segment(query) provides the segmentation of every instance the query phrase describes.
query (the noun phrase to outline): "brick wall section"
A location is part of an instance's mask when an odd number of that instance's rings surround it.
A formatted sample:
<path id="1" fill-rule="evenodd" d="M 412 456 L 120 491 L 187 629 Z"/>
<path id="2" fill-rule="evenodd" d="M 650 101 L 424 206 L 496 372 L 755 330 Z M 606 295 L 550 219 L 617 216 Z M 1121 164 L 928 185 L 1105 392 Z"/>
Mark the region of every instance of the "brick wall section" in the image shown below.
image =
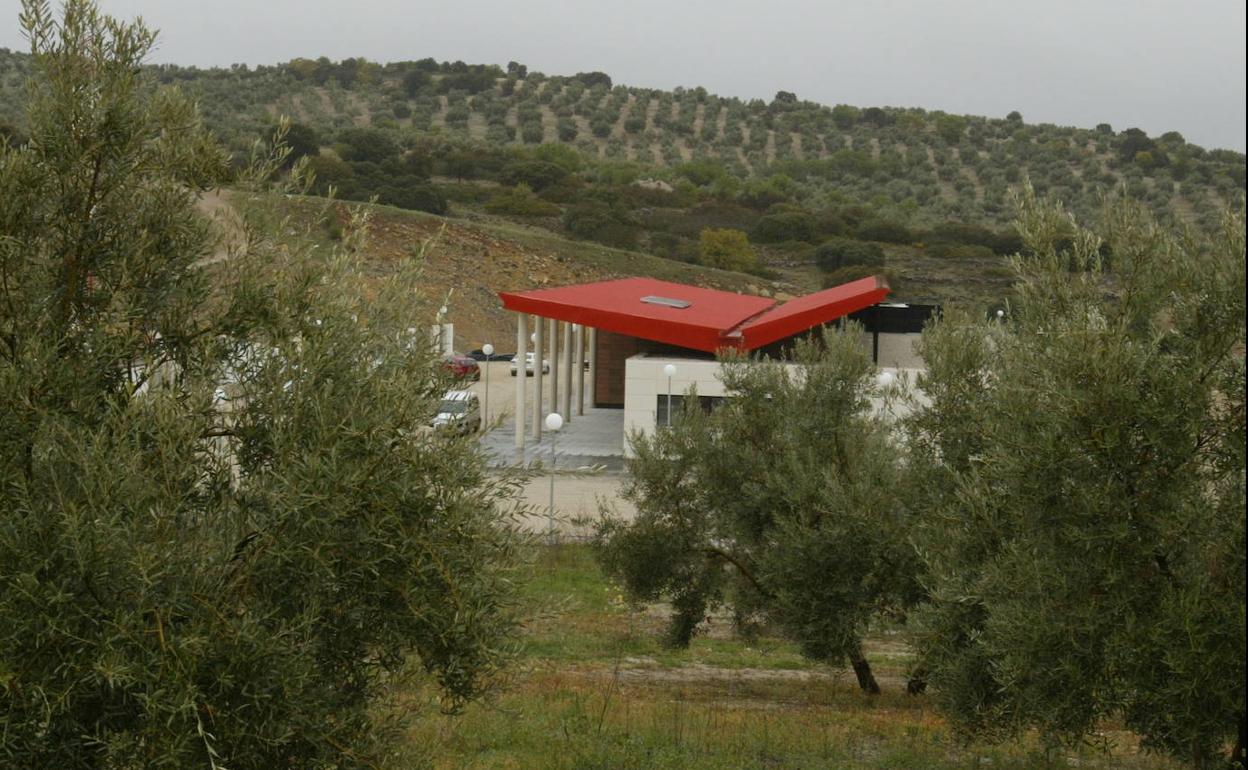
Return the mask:
<path id="1" fill-rule="evenodd" d="M 629 336 L 598 330 L 596 337 L 596 348 L 593 354 L 596 365 L 596 378 L 594 382 L 594 393 L 593 406 L 598 407 L 623 407 L 625 402 L 625 363 L 627 359 L 641 351 L 641 340 Z"/>

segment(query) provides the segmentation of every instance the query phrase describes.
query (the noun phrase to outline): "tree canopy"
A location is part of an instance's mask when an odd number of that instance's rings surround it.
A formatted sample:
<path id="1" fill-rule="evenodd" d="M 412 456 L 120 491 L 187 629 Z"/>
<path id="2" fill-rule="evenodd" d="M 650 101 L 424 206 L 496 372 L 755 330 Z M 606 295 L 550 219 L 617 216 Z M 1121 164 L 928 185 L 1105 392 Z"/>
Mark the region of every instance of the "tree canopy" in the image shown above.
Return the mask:
<path id="1" fill-rule="evenodd" d="M 1112 204 L 1098 229 L 1072 229 L 1064 212 L 1026 197 L 1018 230 L 1027 248 L 1015 264 L 1019 295 L 1002 321 L 980 322 L 949 313 L 924 338 L 922 352 L 929 368 L 919 382 L 928 402 L 910 422 L 913 481 L 929 499 L 918 536 L 931 596 L 920 647 L 939 698 L 957 726 L 968 732 L 1003 737 L 1034 725 L 1052 740 L 1084 740 L 1106 716 L 1122 717 L 1147 745 L 1205 768 L 1223 762 L 1224 742 L 1243 732 L 1245 701 L 1244 223 L 1241 210 L 1216 238 L 1201 240 L 1166 232 L 1130 203 Z"/>
<path id="2" fill-rule="evenodd" d="M 915 599 L 915 556 L 905 541 L 908 513 L 898 494 L 900 469 L 887 422 L 871 411 L 870 398 L 879 395 L 872 363 L 859 343 L 860 329 L 852 324 L 846 332 L 827 332 L 817 341 L 799 344 L 794 367 L 778 361 L 728 360 L 721 375 L 728 399 L 705 415 L 695 391 L 683 395 L 684 408 L 670 426 L 650 437 L 635 434 L 625 496 L 637 503 L 638 515 L 632 522 L 605 519 L 598 547 L 603 564 L 635 600 L 669 599 L 673 607 L 668 636 L 672 643 L 685 646 L 711 608 L 727 603 L 741 626 L 762 618 L 776 625 L 810 657 L 837 665 L 851 662 L 863 690 L 880 691 L 860 644 L 865 631 L 885 612 L 900 610 Z"/>
<path id="3" fill-rule="evenodd" d="M 427 679 L 450 711 L 484 691 L 509 653 L 516 622 L 511 570 L 517 539 L 505 516 L 509 482 L 492 480 L 472 442 L 423 431 L 446 384 L 428 346 L 405 331 L 423 310 L 412 274 L 369 280 L 355 262 L 364 222 L 353 220 L 341 251 L 319 259 L 243 219 L 236 243 L 219 243 L 197 200 L 229 172 L 228 157 L 196 120 L 194 106 L 173 90 L 153 91 L 139 66 L 155 38 L 144 26 L 109 20 L 85 0 L 68 0 L 58 21 L 43 2 L 25 2 L 23 20 L 37 65 L 29 111 L 30 143 L 0 149 L 0 606 L 0 764 L 21 768 L 191 767 L 267 770 L 277 767 L 410 767 L 417 758 L 395 750 L 412 705 L 393 696 L 399 683 Z M 262 150 L 237 182 L 257 193 L 282 159 Z"/>

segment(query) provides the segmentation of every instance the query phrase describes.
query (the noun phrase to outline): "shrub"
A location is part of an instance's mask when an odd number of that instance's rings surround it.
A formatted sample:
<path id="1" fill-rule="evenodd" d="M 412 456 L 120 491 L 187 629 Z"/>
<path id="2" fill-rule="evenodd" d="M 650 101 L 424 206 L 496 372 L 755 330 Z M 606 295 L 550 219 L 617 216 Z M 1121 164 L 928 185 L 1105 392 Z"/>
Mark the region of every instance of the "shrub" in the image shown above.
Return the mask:
<path id="1" fill-rule="evenodd" d="M 882 267 L 885 263 L 885 256 L 882 248 L 876 243 L 840 238 L 833 238 L 819 245 L 815 252 L 816 264 L 825 272 L 833 272 L 851 266 L 861 266 L 869 268 Z"/>
<path id="2" fill-rule="evenodd" d="M 806 212 L 789 211 L 764 215 L 756 223 L 751 234 L 754 241 L 760 243 L 777 243 L 785 241 L 801 241 L 812 242 L 816 240 L 816 222 L 813 216 Z"/>
<path id="3" fill-rule="evenodd" d="M 540 160 L 522 160 L 509 163 L 503 167 L 500 176 L 500 182 L 510 186 L 524 184 L 536 191 L 540 191 L 546 187 L 559 182 L 566 178 L 569 173 L 567 169 L 557 164 Z"/>
<path id="4" fill-rule="evenodd" d="M 558 216 L 562 210 L 557 205 L 538 198 L 527 185 L 521 184 L 513 188 L 497 192 L 489 200 L 485 205 L 485 210 L 490 213 L 500 215 L 533 217 Z"/>
<path id="5" fill-rule="evenodd" d="M 822 283 L 823 288 L 831 288 L 865 278 L 877 275 L 883 275 L 895 292 L 898 287 L 895 275 L 892 271 L 879 269 L 864 265 L 851 265 L 824 275 Z"/>
<path id="6" fill-rule="evenodd" d="M 735 271 L 747 271 L 758 266 L 757 256 L 746 235 L 743 231 L 732 229 L 714 229 L 708 228 L 702 230 L 699 239 L 699 261 L 706 266 Z"/>
<path id="7" fill-rule="evenodd" d="M 315 177 L 315 190 L 320 194 L 326 194 L 331 186 L 341 189 L 353 176 L 353 172 L 350 166 L 339 158 L 332 154 L 320 154 L 309 159 L 308 167 Z"/>
<path id="8" fill-rule="evenodd" d="M 856 229 L 854 234 L 858 239 L 900 244 L 910 243 L 914 240 L 913 235 L 909 229 L 900 223 L 886 219 L 874 218 L 860 224 Z"/>
<path id="9" fill-rule="evenodd" d="M 292 122 L 285 126 L 277 126 L 271 129 L 268 138 L 271 143 L 280 136 L 282 142 L 290 149 L 283 163 L 284 167 L 289 168 L 300 158 L 309 156 L 314 157 L 320 154 L 320 140 L 314 129 L 301 123 Z"/>
<path id="10" fill-rule="evenodd" d="M 544 135 L 544 130 L 541 122 L 529 122 L 521 125 L 520 132 L 521 140 L 527 144 L 539 144 L 543 141 Z"/>
<path id="11" fill-rule="evenodd" d="M 566 229 L 575 236 L 620 248 L 632 248 L 637 244 L 638 230 L 627 214 L 599 200 L 588 200 L 569 207 L 564 213 L 563 222 Z"/>
<path id="12" fill-rule="evenodd" d="M 420 183 L 416 184 L 392 184 L 383 186 L 376 190 L 376 194 L 380 203 L 407 209 L 422 211 L 439 215 L 444 215 L 447 211 L 447 201 L 435 186 L 429 184 Z"/>
<path id="13" fill-rule="evenodd" d="M 997 259 L 996 253 L 988 247 L 975 244 L 939 242 L 928 245 L 926 252 L 933 257 L 947 259 Z"/>
<path id="14" fill-rule="evenodd" d="M 342 132 L 338 138 L 337 153 L 345 161 L 369 161 L 377 163 L 398 156 L 398 146 L 389 134 L 375 129 L 353 128 Z"/>

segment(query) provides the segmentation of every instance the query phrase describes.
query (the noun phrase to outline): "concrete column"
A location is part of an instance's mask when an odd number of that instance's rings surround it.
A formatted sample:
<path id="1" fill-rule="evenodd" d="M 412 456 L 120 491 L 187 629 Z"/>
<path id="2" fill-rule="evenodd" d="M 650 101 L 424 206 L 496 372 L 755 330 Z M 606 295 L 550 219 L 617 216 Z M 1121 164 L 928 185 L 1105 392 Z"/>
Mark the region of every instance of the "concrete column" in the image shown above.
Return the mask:
<path id="1" fill-rule="evenodd" d="M 566 422 L 570 422 L 571 418 L 572 390 L 573 377 L 572 364 L 572 351 L 573 341 L 569 322 L 561 322 L 561 336 L 563 341 L 561 365 L 563 372 L 563 380 L 561 386 L 560 412 Z"/>
<path id="2" fill-rule="evenodd" d="M 596 394 L 597 386 L 597 333 L 596 328 L 589 328 L 588 350 L 587 354 L 589 357 L 589 373 L 590 384 Z M 591 396 L 590 401 L 591 406 L 596 405 L 596 396 Z"/>
<path id="3" fill-rule="evenodd" d="M 543 331 L 544 327 L 543 318 L 535 316 L 534 321 L 535 332 L 534 347 L 535 354 L 533 375 L 535 388 L 534 393 L 532 419 L 534 441 L 541 442 L 543 427 L 543 368 L 542 364 L 544 353 L 543 343 L 544 339 Z"/>
<path id="4" fill-rule="evenodd" d="M 577 403 L 576 414 L 580 416 L 584 415 L 585 395 L 584 339 L 585 335 L 585 326 L 577 325 L 574 332 L 574 344 L 573 365 L 576 371 L 577 385 Z"/>
<path id="5" fill-rule="evenodd" d="M 549 322 L 550 376 L 550 389 L 549 412 L 559 412 L 559 322 L 550 318 Z"/>
<path id="6" fill-rule="evenodd" d="M 515 448 L 522 451 L 525 444 L 526 397 L 526 374 L 524 370 L 525 357 L 528 347 L 527 313 L 517 313 L 516 362 L 518 366 L 515 387 Z M 485 365 L 489 365 L 488 360 Z"/>

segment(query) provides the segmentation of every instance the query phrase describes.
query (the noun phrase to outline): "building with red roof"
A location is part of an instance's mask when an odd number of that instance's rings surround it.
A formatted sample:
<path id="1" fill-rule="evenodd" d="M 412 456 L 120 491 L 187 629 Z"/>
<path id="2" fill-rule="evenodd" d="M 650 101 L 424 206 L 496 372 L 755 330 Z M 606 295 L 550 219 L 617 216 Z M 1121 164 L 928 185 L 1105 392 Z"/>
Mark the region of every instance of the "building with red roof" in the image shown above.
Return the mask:
<path id="1" fill-rule="evenodd" d="M 532 418 L 533 433 L 540 439 L 543 411 L 558 412 L 567 419 L 584 412 L 586 395 L 591 395 L 592 407 L 625 408 L 625 428 L 647 431 L 679 410 L 673 403 L 672 387 L 682 394 L 693 385 L 703 399 L 722 397 L 715 354 L 726 348 L 783 358 L 794 339 L 855 314 L 877 317 L 888 294 L 891 290 L 882 276 L 872 276 L 784 302 L 772 298 L 697 287 L 646 278 L 632 278 L 500 294 L 504 308 L 517 313 L 517 361 L 523 361 L 528 350 L 549 351 L 549 410 L 543 410 L 545 378 L 541 364 L 529 368 L 537 390 Z M 517 404 L 525 404 L 525 376 L 517 378 Z M 516 447 L 524 447 L 524 420 L 516 420 Z M 586 394 L 583 360 L 588 362 L 594 392 Z M 879 361 L 879 330 L 872 332 L 872 350 Z M 528 333 L 529 317 L 533 315 L 533 335 Z"/>

